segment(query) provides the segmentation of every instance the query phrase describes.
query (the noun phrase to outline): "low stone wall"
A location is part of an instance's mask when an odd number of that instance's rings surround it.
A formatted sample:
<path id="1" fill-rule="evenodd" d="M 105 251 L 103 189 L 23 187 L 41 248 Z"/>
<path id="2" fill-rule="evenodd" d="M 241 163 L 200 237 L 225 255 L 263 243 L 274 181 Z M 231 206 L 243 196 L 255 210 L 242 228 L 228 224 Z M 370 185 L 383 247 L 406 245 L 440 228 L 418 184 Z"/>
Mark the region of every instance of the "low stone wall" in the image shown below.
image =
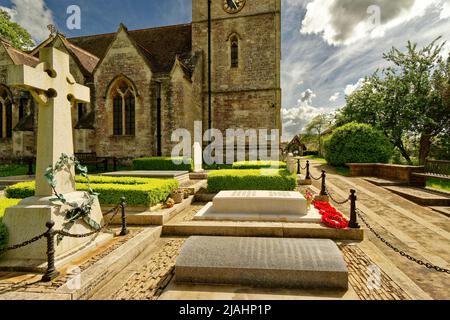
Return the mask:
<path id="1" fill-rule="evenodd" d="M 357 164 L 351 163 L 353 164 L 346 164 L 350 169 L 350 175 L 354 177 L 361 176 L 368 176 L 380 178 L 384 179 L 395 180 L 407 183 L 411 186 L 425 187 L 426 183 L 426 177 L 421 177 L 415 176 L 414 173 L 425 173 L 425 167 L 421 166 L 408 166 L 404 165 L 382 164 Z"/>

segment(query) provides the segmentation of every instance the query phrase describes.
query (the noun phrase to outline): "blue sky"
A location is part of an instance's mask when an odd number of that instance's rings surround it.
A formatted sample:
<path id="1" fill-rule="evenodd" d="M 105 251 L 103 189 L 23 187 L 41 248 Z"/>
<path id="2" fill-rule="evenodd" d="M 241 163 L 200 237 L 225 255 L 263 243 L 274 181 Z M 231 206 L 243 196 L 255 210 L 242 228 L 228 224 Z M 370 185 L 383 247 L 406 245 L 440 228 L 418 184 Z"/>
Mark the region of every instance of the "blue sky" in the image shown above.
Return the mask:
<path id="1" fill-rule="evenodd" d="M 423 46 L 439 36 L 450 43 L 450 0 L 282 0 L 282 75 L 284 137 L 288 139 L 302 130 L 312 117 L 323 112 L 332 112 L 345 104 L 345 96 L 358 88 L 362 79 L 384 65 L 382 54 L 394 46 L 403 48 L 409 39 Z M 50 23 L 56 24 L 59 30 L 68 37 L 90 34 L 114 32 L 121 21 L 130 29 L 134 29 L 191 22 L 191 0 L 6 0 L 0 0 L 0 6 L 9 11 L 15 21 L 27 28 L 38 43 L 49 35 L 46 26 Z M 81 8 L 82 19 L 81 30 L 70 30 L 66 29 L 67 9 L 69 5 L 77 5 Z M 444 56 L 449 51 L 450 45 L 446 44 Z"/>

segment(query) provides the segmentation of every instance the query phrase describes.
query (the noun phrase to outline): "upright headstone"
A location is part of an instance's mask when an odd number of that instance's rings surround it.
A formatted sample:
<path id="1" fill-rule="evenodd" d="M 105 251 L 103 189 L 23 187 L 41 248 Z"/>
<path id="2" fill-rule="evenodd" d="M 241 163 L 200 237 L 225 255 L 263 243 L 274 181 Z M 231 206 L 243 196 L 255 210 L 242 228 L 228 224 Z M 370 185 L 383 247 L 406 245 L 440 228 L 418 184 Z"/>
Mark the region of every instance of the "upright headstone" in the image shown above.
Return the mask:
<path id="1" fill-rule="evenodd" d="M 7 209 L 3 221 L 9 232 L 9 245 L 20 243 L 42 233 L 46 230 L 45 223 L 51 220 L 55 222 L 55 229 L 61 229 L 66 221 L 64 213 L 69 206 L 50 201 L 54 196 L 53 190 L 44 177 L 47 168 L 57 162 L 63 153 L 70 156 L 74 155 L 71 110 L 72 105 L 75 101 L 90 102 L 90 92 L 89 88 L 76 83 L 69 69 L 69 55 L 52 47 L 41 49 L 39 55 L 41 63 L 35 68 L 23 65 L 13 66 L 8 69 L 8 84 L 29 90 L 39 105 L 37 147 L 36 190 L 35 197 L 25 199 L 17 206 Z M 44 239 L 20 249 L 8 252 L 4 258 L 8 260 L 17 260 L 19 264 L 35 265 L 46 261 L 46 242 Z M 58 171 L 55 176 L 57 192 L 64 195 L 67 201 L 82 204 L 86 199 L 86 192 L 76 192 L 73 166 L 68 170 Z M 91 237 L 76 239 L 67 237 L 56 246 L 56 257 L 65 254 L 90 241 Z M 89 218 L 100 224 L 103 218 L 98 200 L 94 204 Z M 69 232 L 78 234 L 93 231 L 90 227 L 83 222 L 77 221 Z"/>
<path id="2" fill-rule="evenodd" d="M 202 140 L 203 136 L 202 131 L 202 126 L 201 122 L 195 122 L 194 127 L 195 132 L 194 133 L 193 154 L 194 168 L 194 172 L 196 173 L 203 172 L 203 155 Z"/>
<path id="3" fill-rule="evenodd" d="M 290 173 L 296 173 L 296 165 L 294 157 L 295 156 L 291 153 L 289 153 L 286 160 L 287 168 Z"/>

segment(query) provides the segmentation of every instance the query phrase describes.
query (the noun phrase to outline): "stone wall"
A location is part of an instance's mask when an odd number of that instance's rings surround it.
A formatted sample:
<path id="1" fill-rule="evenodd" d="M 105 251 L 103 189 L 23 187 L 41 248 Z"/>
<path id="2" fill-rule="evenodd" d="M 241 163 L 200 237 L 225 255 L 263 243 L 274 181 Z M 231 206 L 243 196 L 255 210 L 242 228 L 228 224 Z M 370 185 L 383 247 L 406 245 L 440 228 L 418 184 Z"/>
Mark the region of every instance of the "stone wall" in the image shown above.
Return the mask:
<path id="1" fill-rule="evenodd" d="M 133 157 L 150 154 L 154 146 L 154 134 L 151 115 L 152 95 L 150 83 L 152 79 L 152 73 L 146 61 L 135 48 L 126 31 L 122 28 L 117 35 L 108 52 L 95 73 L 94 79 L 96 92 L 95 110 L 96 116 L 96 151 L 98 156 Z M 113 136 L 113 111 L 112 100 L 109 91 L 111 84 L 120 74 L 131 80 L 134 85 L 137 92 L 136 103 L 136 134 L 133 136 Z"/>
<path id="2" fill-rule="evenodd" d="M 375 177 L 384 179 L 393 180 L 406 183 L 412 186 L 424 187 L 426 184 L 426 180 L 424 177 L 420 177 L 414 176 L 414 173 L 424 173 L 426 169 L 422 166 L 406 166 L 402 165 L 382 164 L 346 164 L 350 169 L 350 175 L 354 177 L 362 176 L 371 177 Z"/>
<path id="3" fill-rule="evenodd" d="M 222 9 L 223 1 L 212 2 L 212 81 L 213 103 L 213 127 L 223 130 L 225 128 L 254 128 L 281 129 L 281 99 L 280 76 L 281 43 L 280 22 L 280 0 L 264 0 L 260 1 L 248 1 L 242 11 L 237 14 L 228 14 Z M 204 129 L 208 126 L 207 69 L 207 1 L 193 0 L 193 50 L 200 49 L 204 52 L 203 58 L 203 90 L 204 94 L 203 107 Z M 231 68 L 230 38 L 233 34 L 239 38 L 239 68 Z"/>

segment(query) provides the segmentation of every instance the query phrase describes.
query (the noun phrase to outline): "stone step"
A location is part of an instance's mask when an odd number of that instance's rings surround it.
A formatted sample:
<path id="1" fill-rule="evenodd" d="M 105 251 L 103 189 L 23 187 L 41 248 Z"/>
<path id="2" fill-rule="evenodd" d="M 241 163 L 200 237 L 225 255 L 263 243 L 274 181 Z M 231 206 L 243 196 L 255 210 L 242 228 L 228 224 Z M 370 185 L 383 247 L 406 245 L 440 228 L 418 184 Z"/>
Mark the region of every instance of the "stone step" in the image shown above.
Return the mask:
<path id="1" fill-rule="evenodd" d="M 448 217 L 450 217 L 450 206 L 446 207 L 432 206 L 434 207 L 430 207 L 431 209 Z"/>
<path id="2" fill-rule="evenodd" d="M 428 189 L 416 188 L 412 187 L 394 186 L 389 187 L 384 187 L 388 190 L 409 200 L 420 205 L 425 206 L 450 206 L 450 197 L 443 193 L 442 193 Z"/>
<path id="3" fill-rule="evenodd" d="M 298 238 L 312 238 L 329 239 L 345 241 L 360 241 L 364 240 L 364 229 L 332 229 L 318 223 L 294 223 L 272 222 L 249 222 L 215 221 L 191 221 L 179 223 L 168 223 L 163 226 L 163 236 L 180 236 L 184 237 L 193 236 L 225 236 L 256 237 Z"/>
<path id="4" fill-rule="evenodd" d="M 403 181 L 397 180 L 391 180 L 373 177 L 370 177 L 366 178 L 362 178 L 365 180 L 377 186 L 383 186 L 381 187 L 388 186 L 407 186 L 408 184 L 408 183 Z"/>
<path id="5" fill-rule="evenodd" d="M 304 288 L 337 289 L 348 290 L 348 270 L 341 252 L 333 241 L 320 239 L 298 239 L 234 237 L 191 237 L 185 243 L 176 262 L 175 269 L 175 278 L 177 283 L 249 285 L 259 287 L 282 288 Z"/>

